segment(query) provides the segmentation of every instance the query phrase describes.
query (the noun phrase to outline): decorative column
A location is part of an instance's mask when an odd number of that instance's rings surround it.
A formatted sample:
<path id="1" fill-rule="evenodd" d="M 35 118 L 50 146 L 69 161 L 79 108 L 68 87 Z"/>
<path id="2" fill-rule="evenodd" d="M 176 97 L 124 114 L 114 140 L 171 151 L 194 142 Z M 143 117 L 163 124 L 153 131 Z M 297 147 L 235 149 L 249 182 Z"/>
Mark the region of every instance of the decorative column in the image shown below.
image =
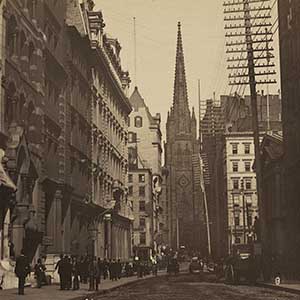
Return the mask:
<path id="1" fill-rule="evenodd" d="M 62 249 L 62 229 L 61 225 L 62 213 L 62 191 L 58 189 L 55 193 L 53 199 L 48 218 L 47 224 L 48 234 L 51 239 L 51 244 L 48 249 L 48 253 L 57 254 L 57 253 L 61 253 Z"/>
<path id="2" fill-rule="evenodd" d="M 20 176 L 20 181 L 18 185 L 18 190 L 16 194 L 16 199 L 17 203 L 13 211 L 12 216 L 13 224 L 12 229 L 13 245 L 14 243 L 15 254 L 18 256 L 20 252 L 23 247 L 23 243 L 25 235 L 24 225 L 28 221 L 29 217 L 29 213 L 28 208 L 29 210 L 28 180 L 27 175 L 24 174 Z"/>
<path id="3" fill-rule="evenodd" d="M 110 259 L 112 258 L 112 225 L 111 214 L 105 214 L 104 218 L 105 226 L 105 246 L 104 244 L 105 252 L 105 258 Z"/>

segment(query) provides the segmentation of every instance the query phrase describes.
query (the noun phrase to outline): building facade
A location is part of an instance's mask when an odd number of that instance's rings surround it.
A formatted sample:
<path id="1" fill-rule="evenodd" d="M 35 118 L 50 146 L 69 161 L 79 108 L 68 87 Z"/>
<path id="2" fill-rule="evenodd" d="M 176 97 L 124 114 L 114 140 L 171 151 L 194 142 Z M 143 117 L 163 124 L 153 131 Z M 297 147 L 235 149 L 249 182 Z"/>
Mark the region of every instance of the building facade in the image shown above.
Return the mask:
<path id="1" fill-rule="evenodd" d="M 194 179 L 193 172 L 192 155 L 198 153 L 198 148 L 196 128 L 196 119 L 194 111 L 191 113 L 189 108 L 188 101 L 182 42 L 181 26 L 178 22 L 177 46 L 173 103 L 167 119 L 166 130 L 165 159 L 165 166 L 168 170 L 167 185 L 167 193 L 169 208 L 169 220 L 170 246 L 174 249 L 178 249 L 183 246 L 190 251 L 199 251 L 201 246 L 200 239 L 201 234 L 200 229 L 200 222 L 203 212 L 201 206 L 197 206 L 195 202 L 200 201 L 200 196 L 195 198 L 194 191 Z M 195 207 L 201 207 L 197 211 Z"/>
<path id="2" fill-rule="evenodd" d="M 283 186 L 284 181 L 283 154 L 283 149 L 282 134 L 266 134 L 261 142 L 262 164 L 262 190 L 264 202 L 264 207 L 263 216 L 266 222 L 265 243 L 266 246 L 264 250 L 268 259 L 266 262 L 267 278 L 271 279 L 275 272 L 280 272 L 284 277 L 288 277 L 287 268 L 289 258 L 284 255 L 286 248 L 285 240 L 286 236 L 285 232 L 287 221 L 287 207 L 284 199 Z"/>
<path id="3" fill-rule="evenodd" d="M 4 287 L 12 287 L 16 284 L 12 266 L 22 247 L 33 263 L 41 256 L 45 256 L 48 273 L 53 275 L 55 263 L 60 253 L 79 255 L 93 255 L 126 259 L 131 256 L 131 227 L 130 210 L 127 200 L 127 123 L 131 107 L 126 94 L 130 80 L 127 72 L 122 71 L 119 53 L 121 48 L 117 40 L 107 38 L 103 30 L 104 24 L 101 11 L 93 11 L 94 3 L 88 0 L 64 1 L 21 1 L 7 0 L 0 3 L 2 28 L 1 43 L 2 79 L 0 103 L 0 147 L 5 151 L 4 166 L 7 173 L 12 179 L 17 188 L 17 192 L 8 198 L 1 212 L 5 222 L 0 226 L 7 234 L 1 243 L 1 267 L 5 275 Z"/>
<path id="4" fill-rule="evenodd" d="M 300 141 L 299 130 L 300 126 L 299 109 L 299 104 L 298 100 L 300 92 L 300 88 L 298 84 L 300 75 L 298 62 L 300 55 L 299 49 L 296 47 L 299 43 L 299 13 L 300 9 L 298 0 L 288 1 L 278 0 L 280 59 L 282 103 L 283 138 L 284 156 L 283 160 L 284 168 L 284 200 L 286 201 L 287 213 L 286 236 L 286 243 L 285 256 L 289 257 L 288 268 L 291 275 L 300 274 L 300 260 L 298 254 L 300 250 L 300 236 L 298 230 L 300 223 L 299 211 L 300 205 L 298 199 L 299 192 L 300 166 L 299 154 L 300 152 Z"/>
<path id="5" fill-rule="evenodd" d="M 42 252 L 43 235 L 45 222 L 43 207 L 45 200 L 44 182 L 46 166 L 43 160 L 45 150 L 44 136 L 48 128 L 45 122 L 45 101 L 44 72 L 44 59 L 43 52 L 45 45 L 45 39 L 40 18 L 44 7 L 43 1 L 29 1 L 25 2 L 17 1 L 1 1 L 1 72 L 0 125 L 1 147 L 5 152 L 5 168 L 17 187 L 17 191 L 12 196 L 2 212 L 4 220 L 4 230 L 7 234 L 1 241 L 6 247 L 2 248 L 0 268 L 5 275 L 4 288 L 15 286 L 16 281 L 11 262 L 20 253 L 21 247 L 25 250 L 28 256 L 33 259 Z M 58 156 L 54 156 L 52 162 L 58 166 Z M 55 135 L 60 132 L 57 125 Z M 52 135 L 53 140 L 58 136 Z M 58 149 L 58 140 L 55 141 Z"/>
<path id="6" fill-rule="evenodd" d="M 225 145 L 224 149 L 225 167 L 224 180 L 226 181 L 228 225 L 228 248 L 230 252 L 234 244 L 246 244 L 253 240 L 253 227 L 255 218 L 258 214 L 255 173 L 252 168 L 255 158 L 253 137 L 251 133 L 242 132 L 244 133 L 229 133 L 225 135 Z"/>
<path id="7" fill-rule="evenodd" d="M 137 87 L 136 86 L 129 100 L 133 108 L 130 118 L 130 125 L 128 135 L 129 165 L 128 183 L 130 191 L 129 195 L 132 202 L 134 215 L 134 229 L 133 244 L 136 255 L 144 258 L 158 252 L 163 243 L 161 231 L 164 227 L 163 219 L 161 215 L 162 210 L 161 205 L 161 196 L 162 174 L 161 160 L 162 152 L 161 138 L 162 136 L 160 127 L 161 119 L 160 114 L 152 115 L 149 110 Z"/>
<path id="8" fill-rule="evenodd" d="M 204 163 L 204 174 L 206 174 L 205 187 L 205 191 L 207 196 L 209 221 L 211 224 L 211 231 L 212 253 L 213 257 L 221 257 L 228 254 L 234 242 L 236 236 L 233 236 L 234 220 L 232 209 L 233 201 L 232 193 L 243 195 L 241 181 L 239 182 L 237 191 L 233 191 L 230 177 L 233 170 L 232 159 L 227 157 L 230 153 L 228 149 L 228 139 L 235 135 L 240 139 L 238 143 L 245 139 L 244 144 L 251 137 L 252 125 L 252 120 L 250 100 L 249 96 L 240 97 L 238 94 L 227 96 L 224 95 L 220 97 L 220 101 L 207 100 L 204 110 L 205 112 L 200 123 L 201 153 Z M 281 100 L 279 95 L 267 95 L 263 94 L 258 94 L 258 115 L 259 127 L 262 135 L 266 132 L 279 132 L 282 130 L 281 117 Z M 235 165 L 235 171 L 237 166 L 238 173 L 241 170 L 245 170 L 240 158 L 236 158 Z M 240 232 L 236 234 L 238 243 L 248 239 L 241 235 Z M 243 220 L 238 223 L 238 209 L 236 209 L 236 223 L 243 229 Z M 243 178 L 244 171 L 238 177 Z M 252 158 L 249 160 L 253 161 L 254 153 L 252 153 Z M 248 159 L 244 156 L 242 160 Z M 250 173 L 253 172 L 250 166 Z M 242 198 L 236 195 L 235 198 Z M 251 233 L 251 227 L 248 232 Z M 249 164 L 247 161 L 247 169 Z"/>

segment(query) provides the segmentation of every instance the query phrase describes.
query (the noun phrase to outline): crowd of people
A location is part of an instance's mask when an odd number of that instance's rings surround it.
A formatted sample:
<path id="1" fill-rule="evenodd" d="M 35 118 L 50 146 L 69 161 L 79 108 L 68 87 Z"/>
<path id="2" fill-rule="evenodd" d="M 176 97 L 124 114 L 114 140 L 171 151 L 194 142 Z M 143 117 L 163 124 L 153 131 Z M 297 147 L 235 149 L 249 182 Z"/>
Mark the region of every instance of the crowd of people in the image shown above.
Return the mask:
<path id="1" fill-rule="evenodd" d="M 151 273 L 152 272 L 156 276 L 158 268 L 156 261 L 152 261 L 139 260 L 137 256 L 133 262 L 123 262 L 119 259 L 102 259 L 90 256 L 71 256 L 61 254 L 54 271 L 58 273 L 60 284 L 60 290 L 76 290 L 80 289 L 80 284 L 88 284 L 89 288 L 89 291 L 97 291 L 102 280 L 118 281 L 123 276 L 129 277 L 135 274 L 140 278 Z M 44 265 L 45 258 L 39 258 L 33 269 L 32 268 L 27 257 L 22 249 L 20 256 L 16 260 L 15 274 L 19 279 L 19 294 L 24 294 L 24 286 L 26 277 L 33 271 L 36 279 L 37 287 L 40 288 L 45 284 L 51 284 L 51 276 L 47 275 L 45 263 Z"/>
<path id="2" fill-rule="evenodd" d="M 109 278 L 110 280 L 115 281 L 121 278 L 122 274 L 123 267 L 123 263 L 119 260 L 114 259 L 110 260 L 105 259 L 101 260 L 102 259 L 96 257 L 82 256 L 79 258 L 75 256 L 71 257 L 66 255 L 61 255 L 60 258 L 55 267 L 59 275 L 60 279 L 60 289 L 63 290 L 71 290 L 69 289 L 78 290 L 80 287 L 80 283 L 89 284 L 89 290 L 92 291 L 94 290 L 97 291 L 101 282 L 101 279 L 105 280 Z M 128 269 L 125 263 L 125 272 L 126 276 L 129 276 L 129 273 L 127 274 Z"/>

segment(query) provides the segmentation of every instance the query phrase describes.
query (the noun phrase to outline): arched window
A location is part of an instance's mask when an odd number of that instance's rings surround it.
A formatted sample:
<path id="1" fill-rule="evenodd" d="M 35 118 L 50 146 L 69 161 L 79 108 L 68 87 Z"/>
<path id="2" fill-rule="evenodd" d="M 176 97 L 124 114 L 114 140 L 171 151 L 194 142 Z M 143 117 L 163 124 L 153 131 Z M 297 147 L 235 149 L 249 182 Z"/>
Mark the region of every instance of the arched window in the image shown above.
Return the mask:
<path id="1" fill-rule="evenodd" d="M 20 35 L 20 52 L 22 51 L 25 45 L 26 41 L 26 36 L 23 30 Z"/>
<path id="2" fill-rule="evenodd" d="M 24 94 L 21 94 L 20 97 L 18 104 L 18 119 L 19 123 L 23 123 L 23 122 L 25 118 L 25 106 L 26 102 Z"/>
<path id="3" fill-rule="evenodd" d="M 33 42 L 30 42 L 29 46 L 28 57 L 29 64 L 32 64 L 33 63 L 33 59 L 35 48 Z"/>
<path id="4" fill-rule="evenodd" d="M 13 101 L 15 96 L 16 89 L 14 84 L 12 83 L 10 83 L 7 90 L 6 89 L 5 98 L 5 111 L 4 116 L 6 125 L 9 126 L 12 122 L 15 116 L 13 115 L 14 111 L 13 105 L 14 105 Z"/>
<path id="5" fill-rule="evenodd" d="M 33 0 L 28 0 L 28 8 L 29 16 L 32 18 L 34 18 L 34 10 L 35 2 L 37 1 Z"/>
<path id="6" fill-rule="evenodd" d="M 33 114 L 33 113 L 35 109 L 33 102 L 31 101 L 28 106 L 27 116 L 27 120 L 26 120 L 28 125 L 30 125 L 32 120 Z"/>
<path id="7" fill-rule="evenodd" d="M 11 16 L 8 21 L 7 25 L 6 34 L 6 43 L 8 50 L 9 55 L 11 56 L 14 54 L 15 54 L 16 49 L 17 37 L 17 25 L 16 18 L 13 16 Z"/>
<path id="8" fill-rule="evenodd" d="M 138 116 L 136 116 L 134 120 L 135 121 L 134 124 L 135 122 L 135 127 L 140 128 L 143 126 L 143 122 L 142 117 Z"/>

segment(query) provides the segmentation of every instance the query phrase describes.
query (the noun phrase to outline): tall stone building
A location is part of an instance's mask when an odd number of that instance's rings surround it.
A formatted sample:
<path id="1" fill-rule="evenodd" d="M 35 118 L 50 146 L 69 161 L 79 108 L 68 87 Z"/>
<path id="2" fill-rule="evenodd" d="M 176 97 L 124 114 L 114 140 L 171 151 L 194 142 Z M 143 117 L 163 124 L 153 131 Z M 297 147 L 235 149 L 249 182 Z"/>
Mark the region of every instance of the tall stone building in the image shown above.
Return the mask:
<path id="1" fill-rule="evenodd" d="M 133 247 L 135 254 L 146 259 L 153 254 L 159 251 L 162 244 L 161 231 L 164 227 L 163 220 L 161 214 L 161 192 L 162 176 L 161 159 L 162 153 L 161 138 L 162 136 L 160 127 L 161 121 L 160 114 L 152 115 L 149 110 L 137 87 L 136 86 L 129 100 L 134 110 L 130 113 L 130 123 L 128 135 L 129 165 L 128 181 L 129 195 L 129 199 L 132 203 L 134 217 L 133 228 Z"/>
<path id="2" fill-rule="evenodd" d="M 53 275 L 55 263 L 61 253 L 79 255 L 94 255 L 127 259 L 131 254 L 131 211 L 126 200 L 127 162 L 127 124 L 131 106 L 126 95 L 130 80 L 127 72 L 122 70 L 120 58 L 121 47 L 116 39 L 108 38 L 103 31 L 104 23 L 101 11 L 94 11 L 94 4 L 92 0 L 36 1 L 5 0 L 0 2 L 1 47 L 0 132 L 0 140 L 2 163 L 6 172 L 17 188 L 17 192 L 6 197 L 0 190 L 0 211 L 1 218 L 0 229 L 0 268 L 5 274 L 4 288 L 17 285 L 12 266 L 15 259 L 23 247 L 33 264 L 40 256 L 46 256 L 47 271 Z"/>
<path id="3" fill-rule="evenodd" d="M 283 156 L 284 174 L 284 185 L 283 195 L 284 202 L 283 206 L 286 216 L 286 247 L 284 255 L 287 258 L 286 265 L 290 272 L 300 274 L 300 260 L 299 256 L 300 248 L 300 235 L 298 229 L 300 225 L 300 218 L 299 214 L 300 208 L 299 196 L 300 192 L 300 187 L 299 183 L 300 177 L 300 133 L 299 135 L 300 121 L 299 113 L 300 105 L 299 101 L 300 89 L 299 83 L 300 75 L 299 63 L 300 53 L 298 46 L 300 41 L 299 33 L 300 27 L 300 10 L 299 1 L 293 0 L 286 1 L 284 0 L 278 0 L 279 24 L 280 62 L 281 78 L 282 104 L 283 138 L 284 158 Z"/>
<path id="4" fill-rule="evenodd" d="M 183 246 L 187 249 L 192 250 L 199 250 L 200 246 L 200 228 L 199 224 L 202 213 L 201 206 L 197 205 L 200 200 L 200 196 L 195 198 L 194 191 L 194 180 L 192 162 L 192 155 L 197 154 L 198 148 L 196 133 L 196 119 L 194 111 L 190 112 L 188 101 L 187 88 L 185 72 L 183 48 L 182 43 L 181 26 L 178 22 L 177 49 L 173 100 L 173 104 L 168 115 L 166 127 L 165 165 L 169 173 L 167 180 L 167 194 L 169 206 L 169 214 L 170 218 L 169 222 L 170 238 L 171 247 L 175 249 Z M 199 209 L 194 208 L 199 207 Z"/>

